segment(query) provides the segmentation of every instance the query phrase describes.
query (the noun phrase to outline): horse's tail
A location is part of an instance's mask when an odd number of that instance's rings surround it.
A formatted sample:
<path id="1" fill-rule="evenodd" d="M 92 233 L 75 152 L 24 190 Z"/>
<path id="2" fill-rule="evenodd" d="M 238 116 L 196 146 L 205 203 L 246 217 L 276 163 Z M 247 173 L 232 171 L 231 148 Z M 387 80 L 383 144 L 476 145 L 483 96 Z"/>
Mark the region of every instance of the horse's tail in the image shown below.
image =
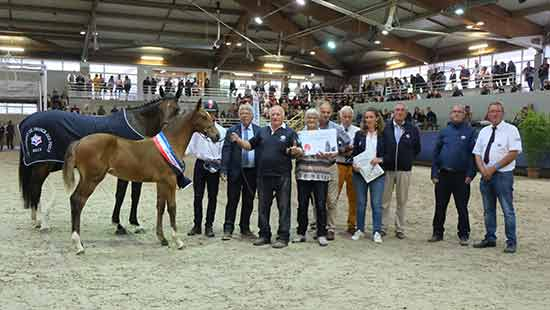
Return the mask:
<path id="1" fill-rule="evenodd" d="M 75 158 L 75 151 L 80 141 L 75 141 L 70 144 L 65 154 L 64 160 L 63 171 L 63 177 L 66 189 L 69 190 L 74 187 L 75 180 L 74 173 L 74 169 L 76 165 Z"/>
<path id="2" fill-rule="evenodd" d="M 26 209 L 30 208 L 31 194 L 31 186 L 32 166 L 25 166 L 23 159 L 24 154 L 22 148 L 19 153 L 20 153 L 19 160 L 19 187 L 22 197 L 24 203 L 23 206 Z"/>

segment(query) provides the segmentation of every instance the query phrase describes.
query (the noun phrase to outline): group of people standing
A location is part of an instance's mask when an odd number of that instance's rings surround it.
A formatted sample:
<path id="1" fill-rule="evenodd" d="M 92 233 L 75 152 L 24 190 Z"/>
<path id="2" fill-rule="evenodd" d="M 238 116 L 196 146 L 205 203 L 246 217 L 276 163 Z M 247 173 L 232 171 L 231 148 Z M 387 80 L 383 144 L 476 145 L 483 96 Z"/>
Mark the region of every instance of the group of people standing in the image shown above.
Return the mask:
<path id="1" fill-rule="evenodd" d="M 255 246 L 270 245 L 275 248 L 284 248 L 290 242 L 292 182 L 292 161 L 295 161 L 298 204 L 298 224 L 293 243 L 307 242 L 309 204 L 312 200 L 315 220 L 313 237 L 323 247 L 336 238 L 336 219 L 338 199 L 345 184 L 348 202 L 347 230 L 354 241 L 366 237 L 365 213 L 369 201 L 372 211 L 372 241 L 381 244 L 393 225 L 396 239 L 406 239 L 406 216 L 413 162 L 421 149 L 420 129 L 407 119 L 408 109 L 404 103 L 395 104 L 392 119 L 385 121 L 378 110 L 371 108 L 364 112 L 360 128 L 352 124 L 354 113 L 351 107 L 345 106 L 338 111 L 340 124 L 331 121 L 332 105 L 326 101 L 317 108 L 308 109 L 305 113 L 305 130 L 336 129 L 338 150 L 305 155 L 298 134 L 284 123 L 285 111 L 280 105 L 273 106 L 270 112 L 270 125 L 260 128 L 252 123 L 252 107 L 248 104 L 241 105 L 238 111 L 240 122 L 227 130 L 219 128 L 226 140 L 214 143 L 197 134 L 193 136 L 188 151 L 197 158 L 194 175 L 194 204 L 195 222 L 188 235 L 196 235 L 202 233 L 202 201 L 206 187 L 209 199 L 204 233 L 209 237 L 214 237 L 213 225 L 220 177 L 227 180 L 227 201 L 222 240 L 233 240 L 237 207 L 242 196 L 242 205 L 239 225 L 241 237 L 252 240 Z M 496 201 L 500 202 L 505 218 L 506 244 L 505 253 L 516 252 L 517 242 L 512 194 L 515 159 L 522 149 L 518 129 L 503 120 L 504 106 L 498 101 L 488 106 L 488 119 L 492 124 L 482 129 L 478 137 L 466 118 L 466 109 L 460 105 L 452 106 L 449 125 L 440 131 L 434 151 L 431 178 L 434 185 L 435 207 L 432 237 L 427 241 L 434 242 L 443 240 L 446 210 L 452 194 L 459 215 L 458 232 L 459 243 L 465 246 L 470 244 L 470 228 L 468 210 L 471 183 L 478 171 L 481 176 L 480 189 L 483 200 L 486 234 L 483 240 L 474 244 L 475 248 L 496 247 Z M 360 172 L 361 166 L 353 159 L 360 154 L 368 156 L 371 166 L 380 165 L 384 173 L 373 180 L 366 181 Z M 256 191 L 259 196 L 258 216 L 259 236 L 255 235 L 249 226 Z M 273 241 L 270 223 L 270 211 L 275 197 L 279 215 L 277 237 Z M 396 203 L 395 211 L 390 205 L 395 191 Z M 207 104 L 214 116 L 218 110 Z"/>
<path id="2" fill-rule="evenodd" d="M 14 126 L 11 120 L 9 120 L 7 124 L 0 123 L 0 151 L 3 151 L 4 145 L 5 144 L 7 149 L 9 150 L 13 150 L 14 148 L 13 139 L 14 141 L 15 130 Z"/>

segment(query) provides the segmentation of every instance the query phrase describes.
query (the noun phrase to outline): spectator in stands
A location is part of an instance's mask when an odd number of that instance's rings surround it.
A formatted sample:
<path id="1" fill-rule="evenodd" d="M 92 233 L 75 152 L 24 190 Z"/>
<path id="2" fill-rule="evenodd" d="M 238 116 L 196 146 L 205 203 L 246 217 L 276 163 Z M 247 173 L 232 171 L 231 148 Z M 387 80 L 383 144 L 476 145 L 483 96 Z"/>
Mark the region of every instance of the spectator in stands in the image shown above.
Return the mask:
<path id="1" fill-rule="evenodd" d="M 75 105 L 74 105 L 70 108 L 70 112 L 80 114 L 80 109 Z"/>
<path id="2" fill-rule="evenodd" d="M 516 83 L 515 79 L 514 79 L 511 85 L 511 93 L 514 93 L 519 91 L 520 89 L 519 85 Z"/>
<path id="3" fill-rule="evenodd" d="M 128 99 L 128 95 L 130 91 L 131 87 L 131 81 L 127 75 L 125 76 L 124 85 L 124 90 L 126 94 L 126 100 Z"/>
<path id="4" fill-rule="evenodd" d="M 146 97 L 150 92 L 150 87 L 151 83 L 150 78 L 148 75 L 143 81 L 143 93 Z"/>
<path id="5" fill-rule="evenodd" d="M 204 87 L 205 89 L 210 88 L 210 82 L 209 78 L 206 78 L 204 83 Z M 178 84 L 178 90 L 179 88 L 179 82 Z M 182 85 L 183 87 L 183 84 Z"/>
<path id="6" fill-rule="evenodd" d="M 154 95 L 155 95 L 157 90 L 158 80 L 154 77 L 152 77 L 151 82 L 151 87 L 150 85 L 151 90 L 151 94 Z"/>
<path id="7" fill-rule="evenodd" d="M 483 95 L 490 95 L 491 93 L 491 92 L 490 88 L 488 84 L 484 84 L 482 88 L 480 94 Z"/>
<path id="8" fill-rule="evenodd" d="M 124 88 L 123 80 L 122 79 L 120 74 L 119 74 L 115 83 L 115 96 L 118 98 L 120 98 L 120 94 L 121 95 Z"/>
<path id="9" fill-rule="evenodd" d="M 110 94 L 111 98 L 113 94 L 113 88 L 114 90 L 115 84 L 114 77 L 111 75 L 107 83 L 107 89 L 109 90 Z"/>
<path id="10" fill-rule="evenodd" d="M 500 76 L 501 78 L 500 73 L 501 70 L 497 60 L 496 61 L 495 59 L 494 64 L 491 70 L 491 73 L 493 77 L 493 82 L 496 87 L 500 87 L 501 86 L 500 81 L 501 83 Z"/>
<path id="11" fill-rule="evenodd" d="M 457 87 L 459 86 L 454 86 L 453 90 L 452 97 L 464 96 L 463 92 Z"/>
<path id="12" fill-rule="evenodd" d="M 545 81 L 547 81 L 549 76 L 549 68 L 550 66 L 548 62 L 548 58 L 545 58 L 540 66 L 538 70 L 538 75 L 540 82 L 540 89 L 543 90 L 544 90 Z"/>
<path id="13" fill-rule="evenodd" d="M 475 60 L 474 71 L 475 87 L 478 88 L 480 87 L 480 84 L 482 80 L 481 73 L 481 67 L 478 59 Z"/>
<path id="14" fill-rule="evenodd" d="M 509 84 L 512 85 L 516 83 L 516 68 L 514 63 L 511 59 L 508 63 L 507 69 L 507 73 L 509 81 Z"/>
<path id="15" fill-rule="evenodd" d="M 104 94 L 105 94 L 107 89 L 107 85 L 104 77 L 101 73 L 100 75 L 100 91 Z"/>
<path id="16" fill-rule="evenodd" d="M 454 68 L 451 68 L 450 72 L 450 76 L 449 79 L 451 84 L 451 88 L 452 86 L 454 89 L 456 82 L 457 78 L 456 73 Z"/>
<path id="17" fill-rule="evenodd" d="M 419 93 L 423 93 L 425 90 L 427 86 L 425 79 L 419 74 L 421 73 L 417 73 L 416 76 L 416 88 L 415 92 Z"/>
<path id="18" fill-rule="evenodd" d="M 465 108 L 465 122 L 472 123 L 473 118 L 473 114 L 469 105 L 466 105 Z"/>
<path id="19" fill-rule="evenodd" d="M 485 66 L 483 66 L 480 71 L 481 85 L 483 86 L 491 84 L 492 80 L 491 74 L 487 67 Z"/>
<path id="20" fill-rule="evenodd" d="M 119 111 L 117 107 L 115 106 L 117 105 L 113 105 L 113 107 L 110 112 L 111 114 L 115 113 Z"/>
<path id="21" fill-rule="evenodd" d="M 382 159 L 382 167 L 385 172 L 385 179 L 383 199 L 383 223 L 381 235 L 384 236 L 390 224 L 390 206 L 394 189 L 396 190 L 397 200 L 397 207 L 394 221 L 396 230 L 396 236 L 399 240 L 405 238 L 404 228 L 405 224 L 405 210 L 408 198 L 408 192 L 411 176 L 412 162 L 419 153 L 421 148 L 420 141 L 419 129 L 405 119 L 408 113 L 406 105 L 402 103 L 398 103 L 395 107 L 393 120 L 387 123 L 382 134 L 378 139 L 377 144 L 377 157 Z"/>
<path id="22" fill-rule="evenodd" d="M 7 147 L 9 150 L 13 150 L 14 148 L 13 139 L 14 141 L 15 130 L 14 126 L 11 120 L 8 120 L 8 123 L 5 130 L 6 132 L 6 143 Z"/>
<path id="23" fill-rule="evenodd" d="M 544 90 L 550 90 L 550 81 L 548 80 L 546 80 L 543 87 Z"/>
<path id="24" fill-rule="evenodd" d="M 498 73 L 501 87 L 505 86 L 507 81 L 507 74 L 506 63 L 503 61 L 502 60 L 499 66 L 499 70 Z"/>
<path id="25" fill-rule="evenodd" d="M 6 131 L 5 133 L 6 128 L 5 128 L 3 123 L 0 123 L 0 151 L 3 151 L 4 143 L 4 139 L 6 135 Z"/>
<path id="26" fill-rule="evenodd" d="M 171 78 L 169 78 L 165 81 L 164 86 L 164 88 L 166 92 L 167 93 L 171 93 L 173 86 Z"/>
<path id="27" fill-rule="evenodd" d="M 436 129 L 438 128 L 437 121 L 437 116 L 431 109 L 431 107 L 427 107 L 426 120 L 426 124 L 425 128 L 426 130 L 431 129 Z"/>
<path id="28" fill-rule="evenodd" d="M 95 74 L 95 75 L 92 81 L 93 86 L 94 98 L 99 99 L 100 89 L 100 79 L 98 74 Z"/>
<path id="29" fill-rule="evenodd" d="M 525 81 L 527 81 L 530 91 L 534 91 L 533 85 L 535 74 L 535 69 L 532 67 L 531 66 L 530 61 L 528 61 L 526 66 L 523 70 L 522 73 L 523 73 L 525 77 Z"/>
<path id="30" fill-rule="evenodd" d="M 100 105 L 97 112 L 98 113 L 96 114 L 101 116 L 106 114 L 106 112 L 103 106 L 104 105 Z"/>

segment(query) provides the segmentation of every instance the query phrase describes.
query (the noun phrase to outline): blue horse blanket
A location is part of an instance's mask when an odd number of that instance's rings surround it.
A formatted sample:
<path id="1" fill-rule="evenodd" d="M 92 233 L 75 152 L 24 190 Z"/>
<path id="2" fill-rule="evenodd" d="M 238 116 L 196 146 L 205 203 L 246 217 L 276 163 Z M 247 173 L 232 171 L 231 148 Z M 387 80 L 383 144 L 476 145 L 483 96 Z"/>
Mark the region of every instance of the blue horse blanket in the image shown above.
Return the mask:
<path id="1" fill-rule="evenodd" d="M 56 162 L 63 163 L 65 153 L 71 143 L 88 135 L 96 133 L 106 133 L 133 140 L 140 140 L 144 138 L 141 134 L 131 127 L 126 116 L 126 110 L 119 111 L 108 116 L 88 116 L 75 113 L 54 110 L 43 112 L 37 112 L 25 118 L 18 126 L 21 139 L 21 149 L 23 153 L 23 162 L 27 166 L 40 162 Z"/>

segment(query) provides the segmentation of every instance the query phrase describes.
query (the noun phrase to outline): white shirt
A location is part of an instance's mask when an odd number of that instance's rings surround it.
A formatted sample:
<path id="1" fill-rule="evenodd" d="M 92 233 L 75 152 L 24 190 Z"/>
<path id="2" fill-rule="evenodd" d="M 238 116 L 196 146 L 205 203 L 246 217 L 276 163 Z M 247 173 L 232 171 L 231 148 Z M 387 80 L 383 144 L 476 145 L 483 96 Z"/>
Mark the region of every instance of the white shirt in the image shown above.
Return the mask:
<path id="1" fill-rule="evenodd" d="M 368 158 L 372 158 L 372 159 L 376 158 L 377 148 L 377 133 L 375 132 L 373 133 L 367 133 L 365 141 L 365 151 L 367 156 L 368 154 Z"/>
<path id="2" fill-rule="evenodd" d="M 347 135 L 350 139 L 352 145 L 353 143 L 353 142 L 356 132 L 360 130 L 360 128 L 351 124 L 347 129 L 341 124 L 339 126 Z M 346 157 L 345 156 L 337 155 L 336 161 L 339 163 L 352 163 L 352 160 L 350 160 L 346 161 Z"/>
<path id="3" fill-rule="evenodd" d="M 496 128 L 494 141 L 489 152 L 489 160 L 488 167 L 493 166 L 499 161 L 506 156 L 509 151 L 518 151 L 518 153 L 522 153 L 522 147 L 521 138 L 518 129 L 514 126 L 504 121 L 501 121 Z M 479 156 L 480 156 L 483 161 L 484 154 L 492 134 L 492 124 L 483 128 L 480 132 L 477 139 L 472 153 Z M 503 172 L 513 171 L 516 163 L 515 160 L 506 166 L 500 168 L 498 171 Z"/>
<path id="4" fill-rule="evenodd" d="M 192 136 L 186 151 L 186 155 L 190 155 L 202 160 L 207 161 L 217 160 L 221 160 L 222 153 L 222 149 L 224 138 L 226 134 L 226 129 L 221 126 L 217 123 L 214 124 L 219 133 L 221 138 L 217 143 L 213 143 L 210 139 L 207 139 L 202 135 L 196 132 Z"/>

